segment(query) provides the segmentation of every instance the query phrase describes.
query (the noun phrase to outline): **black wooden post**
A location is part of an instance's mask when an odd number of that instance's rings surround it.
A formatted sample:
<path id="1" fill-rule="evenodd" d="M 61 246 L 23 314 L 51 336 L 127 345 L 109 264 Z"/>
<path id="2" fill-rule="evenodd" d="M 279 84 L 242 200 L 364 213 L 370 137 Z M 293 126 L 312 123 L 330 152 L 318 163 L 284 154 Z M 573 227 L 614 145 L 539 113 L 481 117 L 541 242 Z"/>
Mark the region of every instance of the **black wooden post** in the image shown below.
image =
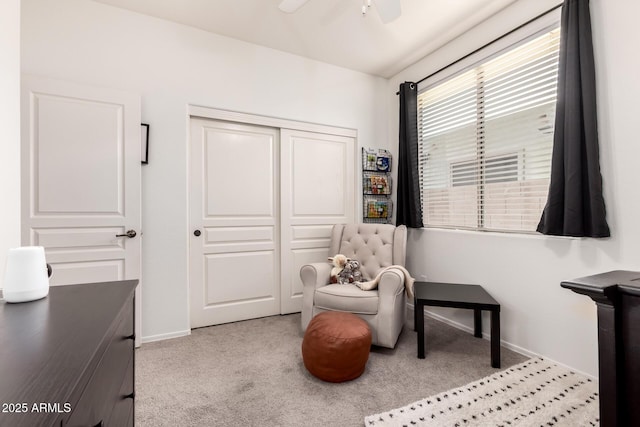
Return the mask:
<path id="1" fill-rule="evenodd" d="M 640 394 L 640 272 L 624 271 L 613 271 L 605 273 L 561 282 L 561 286 L 583 295 L 589 296 L 597 305 L 598 321 L 598 334 L 600 425 L 606 427 L 640 425 L 640 408 L 637 404 Z"/>

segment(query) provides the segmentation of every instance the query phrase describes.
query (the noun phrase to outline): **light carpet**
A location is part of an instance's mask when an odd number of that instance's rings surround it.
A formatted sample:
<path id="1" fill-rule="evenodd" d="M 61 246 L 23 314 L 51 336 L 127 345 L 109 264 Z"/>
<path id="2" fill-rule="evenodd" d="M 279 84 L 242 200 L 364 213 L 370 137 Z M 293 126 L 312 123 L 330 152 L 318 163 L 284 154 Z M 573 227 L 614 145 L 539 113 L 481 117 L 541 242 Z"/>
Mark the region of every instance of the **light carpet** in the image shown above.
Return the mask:
<path id="1" fill-rule="evenodd" d="M 300 325 L 300 313 L 245 321 L 193 330 L 190 336 L 143 344 L 136 352 L 136 393 L 135 416 L 137 427 L 187 427 L 196 426 L 217 427 L 240 426 L 279 427 L 362 427 L 365 416 L 412 402 L 429 395 L 460 386 L 499 371 L 490 365 L 490 342 L 427 317 L 425 321 L 427 352 L 425 359 L 417 359 L 417 335 L 409 326 L 404 329 L 394 350 L 373 346 L 365 371 L 361 377 L 344 383 L 327 383 L 312 376 L 304 367 L 301 354 L 302 333 Z M 523 362 L 528 358 L 503 347 L 501 361 L 504 368 Z"/>
<path id="2" fill-rule="evenodd" d="M 416 425 L 447 426 L 599 426 L 599 403 L 597 382 L 541 358 L 534 358 L 466 385 L 449 390 L 391 411 L 365 417 L 365 426 L 412 426 Z"/>

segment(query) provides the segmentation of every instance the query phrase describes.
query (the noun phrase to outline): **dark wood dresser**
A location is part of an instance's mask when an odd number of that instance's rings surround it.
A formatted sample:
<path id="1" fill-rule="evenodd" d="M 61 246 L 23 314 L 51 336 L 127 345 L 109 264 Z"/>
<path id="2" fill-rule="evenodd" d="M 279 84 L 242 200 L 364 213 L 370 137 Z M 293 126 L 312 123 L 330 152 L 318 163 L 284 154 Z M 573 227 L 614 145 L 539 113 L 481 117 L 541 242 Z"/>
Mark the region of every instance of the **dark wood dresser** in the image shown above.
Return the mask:
<path id="1" fill-rule="evenodd" d="M 561 282 L 561 286 L 580 294 L 588 296 L 596 303 L 598 315 L 600 425 L 604 427 L 623 426 L 640 426 L 640 361 L 640 272 L 628 271 L 611 271 L 609 272 Z"/>
<path id="2" fill-rule="evenodd" d="M 48 297 L 41 300 L 17 304 L 0 303 L 0 427 L 35 427 L 39 426 L 74 427 L 125 427 L 134 425 L 134 292 L 138 280 L 122 281 L 51 287 Z"/>

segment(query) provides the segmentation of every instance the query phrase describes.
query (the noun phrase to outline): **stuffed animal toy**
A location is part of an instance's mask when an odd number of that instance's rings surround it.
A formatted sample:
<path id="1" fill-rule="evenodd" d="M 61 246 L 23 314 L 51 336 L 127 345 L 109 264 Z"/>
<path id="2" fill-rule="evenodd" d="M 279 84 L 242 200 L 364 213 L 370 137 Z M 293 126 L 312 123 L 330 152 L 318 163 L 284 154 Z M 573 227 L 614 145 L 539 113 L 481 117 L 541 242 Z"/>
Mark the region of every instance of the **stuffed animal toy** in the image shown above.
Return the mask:
<path id="1" fill-rule="evenodd" d="M 360 263 L 356 260 L 348 259 L 342 271 L 338 275 L 338 283 L 343 284 L 358 282 L 362 282 L 362 275 L 360 271 Z"/>
<path id="2" fill-rule="evenodd" d="M 328 260 L 332 262 L 333 266 L 330 275 L 330 283 L 334 284 L 338 282 L 338 277 L 340 273 L 344 268 L 347 263 L 348 259 L 344 254 L 338 254 L 333 257 L 329 257 Z"/>

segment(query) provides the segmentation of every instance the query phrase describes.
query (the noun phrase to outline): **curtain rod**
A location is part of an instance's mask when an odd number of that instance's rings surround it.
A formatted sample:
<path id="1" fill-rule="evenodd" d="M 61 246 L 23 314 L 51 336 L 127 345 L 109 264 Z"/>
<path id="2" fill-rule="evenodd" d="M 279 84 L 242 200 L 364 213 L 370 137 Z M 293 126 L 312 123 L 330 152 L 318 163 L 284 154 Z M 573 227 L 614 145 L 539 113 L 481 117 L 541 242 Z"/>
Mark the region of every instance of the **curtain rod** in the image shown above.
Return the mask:
<path id="1" fill-rule="evenodd" d="M 416 85 L 439 73 L 447 68 L 456 64 L 473 55 L 483 49 L 519 30 L 524 27 L 548 14 L 561 7 L 563 3 L 557 5 L 542 13 L 520 25 L 504 34 L 491 41 L 469 53 L 449 64 L 430 74 L 416 82 Z M 395 95 L 399 95 L 399 90 Z"/>

